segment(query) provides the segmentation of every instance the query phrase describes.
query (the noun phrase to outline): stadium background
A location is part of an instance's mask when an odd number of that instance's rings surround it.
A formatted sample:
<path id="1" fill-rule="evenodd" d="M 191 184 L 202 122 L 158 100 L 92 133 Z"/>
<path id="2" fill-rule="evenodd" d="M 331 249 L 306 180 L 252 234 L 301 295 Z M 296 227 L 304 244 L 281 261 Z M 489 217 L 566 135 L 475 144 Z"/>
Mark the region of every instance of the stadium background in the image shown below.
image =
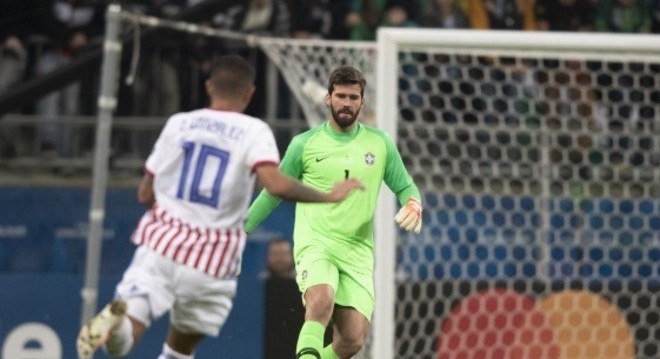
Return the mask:
<path id="1" fill-rule="evenodd" d="M 9 288 L 0 292 L 0 343 L 6 351 L 8 337 L 27 322 L 43 323 L 54 329 L 61 341 L 65 357 L 72 357 L 73 339 L 78 326 L 89 189 L 94 107 L 99 63 L 98 22 L 88 29 L 91 41 L 47 74 L 37 72 L 38 59 L 53 48 L 41 39 L 27 41 L 28 60 L 20 80 L 0 95 L 0 110 L 6 114 L 0 121 L 2 133 L 0 232 L 0 288 Z M 133 196 L 142 163 L 167 113 L 205 105 L 200 85 L 205 64 L 204 60 L 218 48 L 247 55 L 261 70 L 261 90 L 249 111 L 268 120 L 275 128 L 280 148 L 284 150 L 291 136 L 306 128 L 300 108 L 261 51 L 244 47 L 239 43 L 212 41 L 144 30 L 136 85 L 121 87 L 114 138 L 104 237 L 100 302 L 105 301 L 129 260 L 132 249 L 127 239 L 141 211 Z M 532 227 L 536 222 L 534 201 L 523 196 L 480 196 L 426 193 L 425 201 L 438 210 L 430 221 L 439 226 L 432 234 L 447 240 L 443 246 L 404 247 L 398 254 L 412 263 L 463 260 L 469 263 L 466 267 L 414 266 L 400 268 L 402 277 L 415 279 L 399 287 L 399 297 L 416 298 L 419 304 L 405 304 L 399 311 L 419 317 L 448 312 L 448 308 L 428 308 L 439 293 L 469 307 L 490 303 L 494 297 L 504 298 L 504 303 L 527 303 L 518 293 L 548 293 L 543 283 L 519 284 L 519 292 L 497 291 L 489 283 L 496 279 L 535 276 L 534 257 L 522 247 L 504 243 L 488 248 L 479 245 L 479 234 L 490 234 L 490 226 L 515 225 Z M 572 214 L 579 202 L 582 213 L 593 228 L 612 227 L 643 227 L 651 234 L 636 252 L 634 245 L 606 253 L 561 247 L 552 253 L 554 276 L 575 272 L 614 279 L 607 282 L 616 294 L 617 279 L 636 276 L 649 279 L 626 290 L 649 293 L 635 298 L 618 297 L 598 308 L 604 312 L 618 305 L 619 309 L 657 307 L 658 249 L 651 249 L 657 241 L 660 224 L 657 196 L 638 201 L 559 199 L 553 206 L 557 214 L 550 222 L 558 234 L 574 227 Z M 247 247 L 243 274 L 235 310 L 220 340 L 204 343 L 199 355 L 222 352 L 228 357 L 247 358 L 261 357 L 261 346 L 244 340 L 262 329 L 263 285 L 258 276 L 265 262 L 265 241 L 280 234 L 290 238 L 290 208 L 282 208 L 263 229 Z M 199 22 L 211 4 L 218 14 L 230 14 L 233 2 L 209 2 L 189 7 L 172 2 L 170 7 L 134 2 L 135 8 L 154 14 Z M 355 28 L 324 31 L 296 22 L 293 14 L 289 30 L 280 34 L 286 21 L 274 21 L 263 34 L 285 36 L 296 33 L 294 26 L 322 37 L 372 40 L 375 33 Z M 76 109 L 56 108 L 55 113 L 43 112 L 34 101 L 53 89 L 78 82 Z M 658 314 L 626 318 L 646 329 L 634 333 L 645 344 L 638 357 L 650 357 L 658 353 Z M 164 323 L 139 346 L 134 357 L 153 356 L 160 346 Z M 576 298 L 604 284 L 566 281 L 550 289 L 559 294 L 572 288 Z M 458 316 L 455 323 L 444 321 L 443 332 L 493 318 L 472 308 L 472 316 Z M 457 352 L 473 344 L 469 339 L 460 345 L 409 341 L 401 351 L 413 359 L 417 345 L 426 348 L 447 345 Z M 627 28 L 608 31 L 657 31 L 657 17 L 649 17 Z M 517 28 L 541 27 L 543 22 L 531 23 L 527 12 L 512 15 Z M 429 136 L 415 131 L 398 144 L 414 154 L 414 136 Z M 630 269 L 618 264 L 642 259 L 652 266 Z M 585 28 L 604 30 L 599 21 L 580 17 Z M 619 218 L 600 214 L 614 212 L 636 214 L 622 225 Z M 654 15 L 656 2 L 639 2 L 639 6 Z M 333 15 L 352 12 L 351 4 L 344 8 L 328 9 Z M 412 325 L 397 328 L 398 333 L 425 330 Z M 124 56 L 122 80 L 130 68 L 130 56 Z M 231 16 L 226 16 L 216 25 L 231 28 Z M 597 262 L 605 255 L 607 259 L 601 266 L 584 265 L 585 260 Z M 469 262 L 474 260 L 493 261 L 492 267 Z M 440 327 L 441 320 L 431 315 L 430 326 Z M 478 27 L 468 15 L 462 26 Z M 652 142 L 645 150 L 657 153 L 658 145 Z M 390 10 L 402 3 L 394 1 L 382 8 Z M 324 5 L 312 2 L 311 8 L 324 10 Z M 420 165 L 419 161 L 408 157 L 407 164 Z M 2 14 L 27 14 L 10 9 Z M 496 264 L 513 259 L 521 264 Z M 490 28 L 497 29 L 506 24 L 490 23 Z M 464 307 L 457 305 L 451 308 L 459 314 Z M 99 12 L 106 4 L 94 1 Z M 24 22 L 16 34 L 26 31 Z M 536 6 L 537 17 L 543 10 Z M 448 282 L 434 282 L 441 277 Z"/>
<path id="2" fill-rule="evenodd" d="M 0 287 L 0 337 L 2 358 L 21 358 L 13 355 L 17 347 L 43 347 L 47 358 L 75 358 L 75 338 L 79 329 L 81 301 L 80 292 L 83 282 L 87 213 L 79 209 L 89 207 L 89 189 L 66 187 L 21 187 L 7 186 L 0 190 L 2 201 L 0 208 Z M 262 358 L 263 345 L 260 334 L 263 330 L 264 302 L 264 278 L 260 274 L 264 269 L 268 239 L 278 236 L 290 238 L 292 229 L 290 221 L 294 207 L 285 203 L 265 222 L 263 226 L 247 244 L 242 276 L 232 318 L 225 327 L 221 339 L 207 341 L 199 351 L 199 357 L 217 358 L 217 353 L 223 353 L 221 357 L 244 358 Z M 130 261 L 134 248 L 128 239 L 143 211 L 132 188 L 119 188 L 108 191 L 108 216 L 103 237 L 103 250 L 99 302 L 106 302 L 112 298 L 115 285 Z M 167 317 L 154 324 L 154 331 L 148 333 L 132 353 L 130 358 L 149 358 L 158 356 L 166 332 Z M 47 329 L 33 329 L 23 332 L 20 327 L 37 323 L 51 329 L 62 349 L 61 356 L 54 356 Z M 20 333 L 34 336 L 26 345 Z M 255 338 L 254 342 L 245 338 Z"/>

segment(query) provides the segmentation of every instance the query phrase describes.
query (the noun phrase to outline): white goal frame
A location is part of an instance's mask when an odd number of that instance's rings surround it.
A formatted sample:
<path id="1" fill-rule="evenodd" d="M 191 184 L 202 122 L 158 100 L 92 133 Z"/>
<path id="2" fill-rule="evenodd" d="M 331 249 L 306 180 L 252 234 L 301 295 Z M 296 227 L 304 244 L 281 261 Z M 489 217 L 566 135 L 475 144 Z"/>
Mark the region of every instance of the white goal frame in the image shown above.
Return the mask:
<path id="1" fill-rule="evenodd" d="M 377 61 L 376 115 L 378 126 L 385 131 L 396 141 L 399 112 L 397 91 L 399 74 L 397 63 L 397 57 L 402 46 L 409 48 L 439 47 L 446 51 L 474 52 L 486 53 L 490 50 L 496 50 L 500 54 L 508 52 L 515 54 L 522 52 L 533 54 L 551 53 L 555 57 L 560 57 L 564 54 L 573 58 L 586 55 L 623 60 L 633 53 L 636 60 L 647 58 L 656 62 L 660 60 L 660 36 L 654 35 L 624 34 L 575 33 L 523 32 L 511 31 L 380 28 L 378 32 L 377 49 L 378 54 Z M 375 251 L 375 279 L 376 303 L 373 321 L 373 335 L 371 351 L 371 358 L 395 358 L 394 346 L 395 336 L 395 311 L 396 289 L 395 285 L 397 229 L 392 219 L 396 209 L 396 203 L 391 193 L 386 190 L 382 194 L 375 221 L 376 230 Z M 545 191 L 544 197 L 548 199 L 549 193 Z"/>

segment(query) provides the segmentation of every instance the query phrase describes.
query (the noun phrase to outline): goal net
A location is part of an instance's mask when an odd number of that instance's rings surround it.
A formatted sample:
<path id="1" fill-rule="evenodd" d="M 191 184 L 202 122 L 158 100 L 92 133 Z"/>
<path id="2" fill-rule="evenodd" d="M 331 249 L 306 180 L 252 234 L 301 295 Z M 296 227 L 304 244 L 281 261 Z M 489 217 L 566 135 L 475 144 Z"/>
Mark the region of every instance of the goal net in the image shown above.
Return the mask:
<path id="1" fill-rule="evenodd" d="M 395 240 L 383 242 L 382 233 L 376 238 L 381 266 L 376 288 L 395 291 L 374 318 L 375 331 L 394 323 L 379 334 L 386 339 L 391 333 L 392 358 L 660 358 L 660 142 L 660 42 L 657 37 L 643 36 L 384 29 L 379 32 L 378 121 L 396 135 L 405 164 L 422 192 L 424 207 L 424 228 L 421 237 L 397 232 L 386 221 L 379 228 L 393 229 Z M 381 248 L 391 242 L 395 248 Z"/>
<path id="2" fill-rule="evenodd" d="M 290 90 L 294 95 L 303 112 L 305 119 L 310 126 L 318 125 L 327 119 L 328 111 L 325 101 L 329 76 L 334 69 L 343 65 L 351 66 L 361 70 L 364 74 L 367 84 L 364 95 L 367 100 L 360 114 L 360 121 L 373 125 L 375 124 L 375 97 L 376 79 L 375 75 L 376 57 L 376 45 L 372 42 L 355 42 L 300 39 L 261 38 L 257 41 L 259 46 L 268 56 L 282 74 Z"/>

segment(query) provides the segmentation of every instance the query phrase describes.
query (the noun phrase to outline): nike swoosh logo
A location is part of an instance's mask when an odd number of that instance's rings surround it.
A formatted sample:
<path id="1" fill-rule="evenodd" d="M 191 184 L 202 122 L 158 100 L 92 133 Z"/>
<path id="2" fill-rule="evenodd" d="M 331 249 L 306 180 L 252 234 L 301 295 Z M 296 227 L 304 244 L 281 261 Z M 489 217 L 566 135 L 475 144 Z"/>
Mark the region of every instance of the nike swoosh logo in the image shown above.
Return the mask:
<path id="1" fill-rule="evenodd" d="M 320 162 L 328 158 L 329 157 L 320 157 L 322 158 L 317 157 L 316 160 L 316 162 Z"/>

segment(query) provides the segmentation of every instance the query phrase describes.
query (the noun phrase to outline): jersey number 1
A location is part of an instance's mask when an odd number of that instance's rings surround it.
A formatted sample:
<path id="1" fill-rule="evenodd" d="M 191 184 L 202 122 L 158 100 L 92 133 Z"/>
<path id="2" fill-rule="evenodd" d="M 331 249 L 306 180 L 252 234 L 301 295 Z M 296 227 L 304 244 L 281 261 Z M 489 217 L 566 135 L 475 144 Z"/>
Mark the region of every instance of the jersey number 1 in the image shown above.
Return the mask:
<path id="1" fill-rule="evenodd" d="M 195 162 L 193 159 L 196 145 L 194 142 L 184 142 L 182 146 L 184 150 L 184 161 L 177 192 L 177 198 L 184 199 L 189 176 L 192 171 L 192 179 L 188 193 L 188 201 L 201 204 L 216 208 L 218 204 L 220 192 L 220 185 L 225 174 L 230 155 L 229 152 L 207 145 L 202 145 Z M 214 177 L 211 182 L 210 195 L 206 196 L 202 193 L 202 180 L 204 180 L 204 185 L 208 188 L 208 177 L 213 177 L 213 175 L 205 177 L 205 171 L 208 159 L 214 157 L 218 159 L 219 163 Z M 190 167 L 194 162 L 194 168 Z M 205 187 L 207 193 L 209 189 Z"/>

